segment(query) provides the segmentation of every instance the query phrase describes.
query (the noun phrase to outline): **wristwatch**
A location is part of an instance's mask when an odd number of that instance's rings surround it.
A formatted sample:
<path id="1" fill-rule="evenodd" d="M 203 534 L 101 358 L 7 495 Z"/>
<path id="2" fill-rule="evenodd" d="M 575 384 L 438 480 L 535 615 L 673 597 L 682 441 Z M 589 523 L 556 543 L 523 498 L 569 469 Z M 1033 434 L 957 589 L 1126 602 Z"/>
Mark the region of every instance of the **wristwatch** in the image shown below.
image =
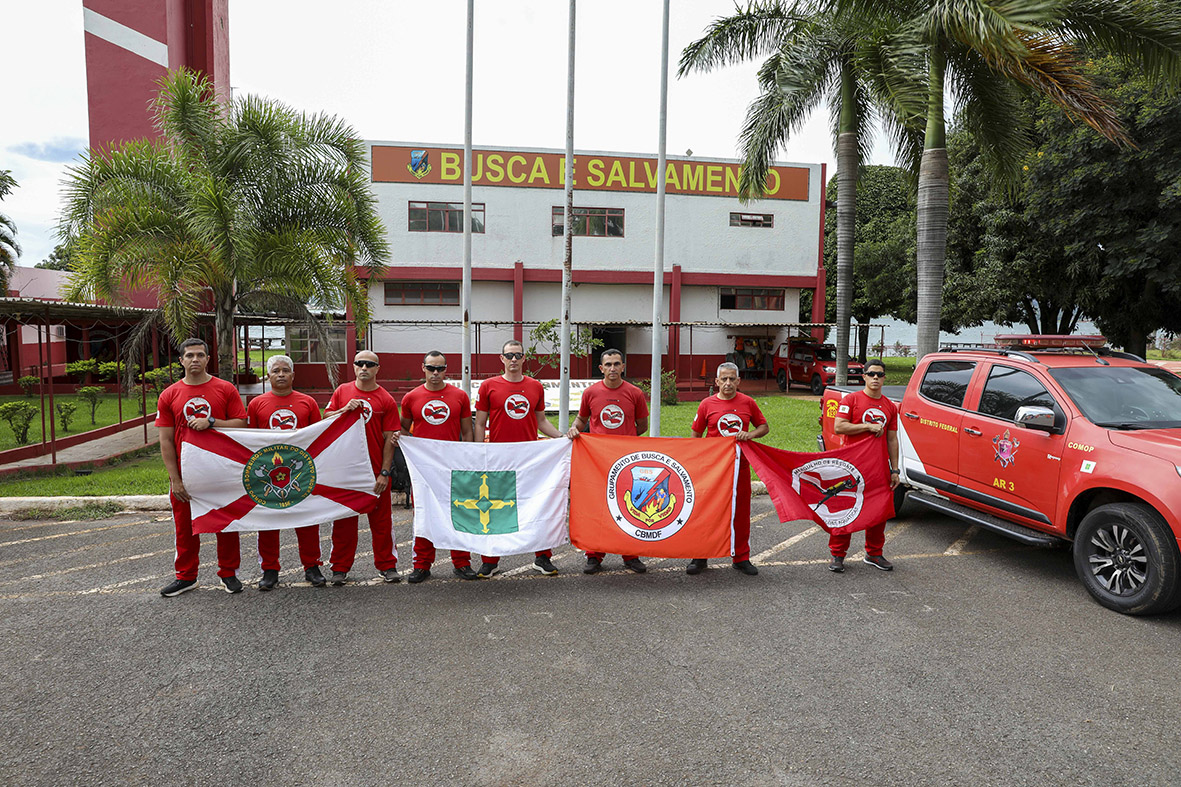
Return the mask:
<path id="1" fill-rule="evenodd" d="M 893 468 L 890 469 L 890 474 L 893 475 L 898 474 L 900 473 L 899 469 Z"/>
<path id="2" fill-rule="evenodd" d="M 213 427 L 215 424 L 215 419 L 213 416 L 209 416 L 207 419 L 209 427 Z"/>
<path id="3" fill-rule="evenodd" d="M 380 472 L 381 476 L 389 478 L 391 474 L 390 470 L 383 468 Z"/>

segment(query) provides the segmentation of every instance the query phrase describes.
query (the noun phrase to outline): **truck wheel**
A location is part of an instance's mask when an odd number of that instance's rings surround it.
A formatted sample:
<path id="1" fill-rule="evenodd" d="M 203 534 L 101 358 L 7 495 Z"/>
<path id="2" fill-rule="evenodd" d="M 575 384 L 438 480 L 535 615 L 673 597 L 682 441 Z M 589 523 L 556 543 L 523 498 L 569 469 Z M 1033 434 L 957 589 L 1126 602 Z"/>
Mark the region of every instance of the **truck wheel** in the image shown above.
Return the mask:
<path id="1" fill-rule="evenodd" d="M 1084 517 L 1075 536 L 1073 554 L 1076 571 L 1087 590 L 1101 605 L 1125 614 L 1146 615 L 1170 611 L 1181 603 L 1181 582 L 1179 576 L 1181 561 L 1176 539 L 1156 511 L 1147 505 L 1139 503 L 1113 503 L 1096 508 Z"/>
<path id="2" fill-rule="evenodd" d="M 818 375 L 812 375 L 810 386 L 812 394 L 819 396 L 823 394 L 825 387 L 822 378 Z"/>
<path id="3" fill-rule="evenodd" d="M 788 379 L 785 370 L 780 369 L 776 375 L 776 379 L 778 386 L 781 391 L 786 391 L 788 388 Z"/>

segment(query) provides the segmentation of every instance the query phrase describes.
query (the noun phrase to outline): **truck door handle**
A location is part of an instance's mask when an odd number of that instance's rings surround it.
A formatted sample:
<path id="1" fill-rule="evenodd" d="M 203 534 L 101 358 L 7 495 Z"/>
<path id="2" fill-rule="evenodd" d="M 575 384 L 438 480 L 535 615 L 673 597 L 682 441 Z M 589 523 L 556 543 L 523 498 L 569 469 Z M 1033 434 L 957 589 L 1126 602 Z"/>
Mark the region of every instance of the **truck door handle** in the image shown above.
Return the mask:
<path id="1" fill-rule="evenodd" d="M 918 414 L 913 412 L 908 412 L 903 415 L 909 419 L 916 420 L 919 418 Z"/>
<path id="2" fill-rule="evenodd" d="M 964 430 L 967 433 L 974 436 L 979 436 L 983 433 L 979 430 L 975 429 L 971 427 L 965 427 Z"/>

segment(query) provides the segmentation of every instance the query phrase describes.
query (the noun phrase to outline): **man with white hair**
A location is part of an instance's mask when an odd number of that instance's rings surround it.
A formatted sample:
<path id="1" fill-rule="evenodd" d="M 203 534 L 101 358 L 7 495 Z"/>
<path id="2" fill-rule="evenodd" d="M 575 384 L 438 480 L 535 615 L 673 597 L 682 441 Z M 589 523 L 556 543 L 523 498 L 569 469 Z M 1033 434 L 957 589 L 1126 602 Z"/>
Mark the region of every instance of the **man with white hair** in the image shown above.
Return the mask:
<path id="1" fill-rule="evenodd" d="M 691 427 L 692 437 L 733 437 L 739 442 L 757 439 L 769 433 L 769 425 L 754 399 L 738 392 L 740 380 L 738 366 L 728 362 L 718 366 L 716 381 L 718 392 L 701 402 Z M 747 575 L 758 575 L 758 569 L 750 561 L 749 536 L 750 532 L 751 478 L 749 464 L 744 456 L 740 459 L 739 474 L 735 495 L 733 527 L 734 535 L 733 567 Z M 707 559 L 692 559 L 685 572 L 692 575 L 701 573 L 707 567 Z"/>
<path id="2" fill-rule="evenodd" d="M 272 390 L 250 400 L 247 409 L 247 419 L 249 427 L 276 430 L 290 430 L 309 426 L 321 420 L 320 408 L 312 397 L 293 389 L 294 377 L 293 360 L 285 355 L 274 355 L 266 361 L 267 377 Z M 326 580 L 320 569 L 321 557 L 319 523 L 295 528 L 300 558 L 305 570 L 305 579 L 315 587 L 326 586 Z M 263 573 L 258 585 L 259 591 L 270 591 L 277 585 L 280 567 L 279 556 L 279 530 L 265 530 L 258 533 L 258 550 Z"/>

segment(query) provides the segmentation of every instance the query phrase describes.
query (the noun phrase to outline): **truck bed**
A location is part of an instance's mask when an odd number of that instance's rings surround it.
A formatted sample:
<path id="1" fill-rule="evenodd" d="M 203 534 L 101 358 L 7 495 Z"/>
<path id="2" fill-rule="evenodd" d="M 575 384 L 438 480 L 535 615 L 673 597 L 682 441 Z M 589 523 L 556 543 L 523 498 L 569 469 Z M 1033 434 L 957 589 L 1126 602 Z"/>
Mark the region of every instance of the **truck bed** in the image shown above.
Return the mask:
<path id="1" fill-rule="evenodd" d="M 907 386 L 903 385 L 882 386 L 882 395 L 897 404 L 900 403 L 905 393 Z M 839 386 L 831 385 L 826 388 L 846 393 L 852 393 L 858 391 L 863 390 L 863 386 Z"/>

